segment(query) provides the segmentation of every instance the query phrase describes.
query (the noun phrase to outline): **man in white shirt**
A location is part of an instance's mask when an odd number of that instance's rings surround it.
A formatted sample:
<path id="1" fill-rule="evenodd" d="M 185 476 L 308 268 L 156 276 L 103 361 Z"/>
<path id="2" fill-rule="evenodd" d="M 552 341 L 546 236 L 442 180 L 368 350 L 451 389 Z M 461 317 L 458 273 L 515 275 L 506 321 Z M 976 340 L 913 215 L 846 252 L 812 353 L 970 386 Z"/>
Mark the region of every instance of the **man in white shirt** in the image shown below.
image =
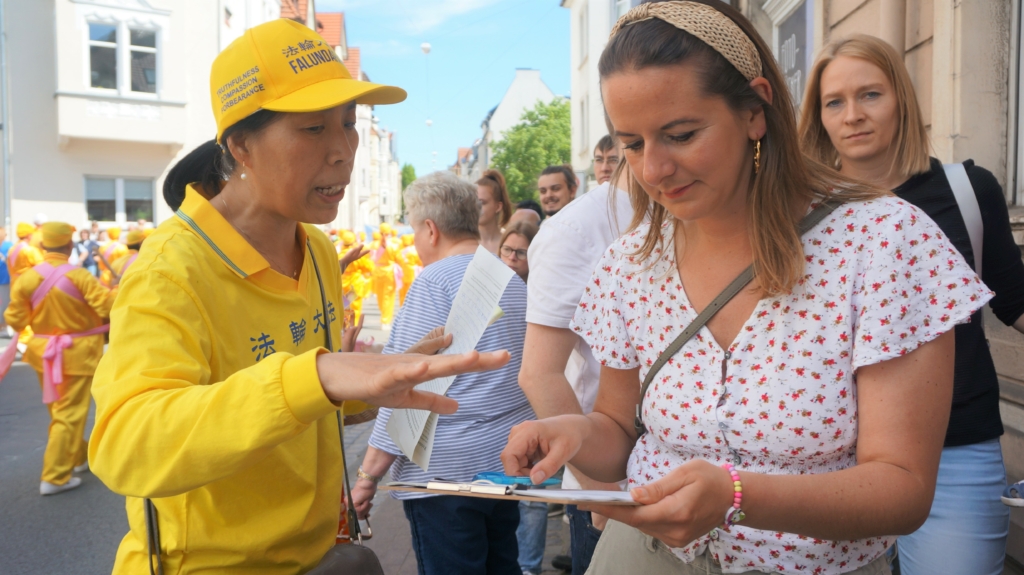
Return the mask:
<path id="1" fill-rule="evenodd" d="M 528 286 L 527 330 L 519 383 L 539 419 L 564 414 L 591 413 L 596 398 L 599 382 L 600 364 L 593 356 L 588 345 L 568 327 L 596 265 L 611 243 L 627 229 L 633 216 L 628 194 L 605 183 L 574 200 L 545 222 L 529 247 L 530 279 Z M 586 572 L 604 522 L 604 518 L 596 518 L 596 530 L 592 528 L 591 514 L 569 506 L 573 575 Z M 567 468 L 563 478 L 563 489 L 618 489 L 619 485 L 596 482 Z M 625 187 L 623 177 L 618 184 Z"/>

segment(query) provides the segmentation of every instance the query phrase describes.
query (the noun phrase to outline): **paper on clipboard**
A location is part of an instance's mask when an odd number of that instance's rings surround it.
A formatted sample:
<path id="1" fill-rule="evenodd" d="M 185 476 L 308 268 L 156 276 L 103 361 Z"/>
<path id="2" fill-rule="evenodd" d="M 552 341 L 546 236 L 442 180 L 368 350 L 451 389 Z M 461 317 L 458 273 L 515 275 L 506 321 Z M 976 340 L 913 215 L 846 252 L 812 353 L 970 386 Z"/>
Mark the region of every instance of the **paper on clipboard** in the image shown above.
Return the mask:
<path id="1" fill-rule="evenodd" d="M 484 498 L 535 501 L 568 504 L 590 504 L 636 506 L 641 504 L 633 500 L 629 492 L 621 491 L 542 489 L 531 488 L 519 489 L 506 485 L 434 481 L 425 483 L 392 482 L 381 486 L 380 490 L 416 492 Z"/>
<path id="2" fill-rule="evenodd" d="M 476 252 L 467 269 L 448 316 L 445 327 L 445 334 L 453 334 L 453 344 L 440 354 L 459 354 L 471 351 L 475 348 L 487 326 L 502 316 L 498 303 L 514 271 L 481 246 Z M 392 412 L 386 428 L 391 438 L 407 457 L 426 472 L 429 466 L 436 430 L 438 415 L 425 410 L 397 409 Z M 453 382 L 454 376 L 428 381 L 417 386 L 417 390 L 431 392 L 444 395 Z"/>

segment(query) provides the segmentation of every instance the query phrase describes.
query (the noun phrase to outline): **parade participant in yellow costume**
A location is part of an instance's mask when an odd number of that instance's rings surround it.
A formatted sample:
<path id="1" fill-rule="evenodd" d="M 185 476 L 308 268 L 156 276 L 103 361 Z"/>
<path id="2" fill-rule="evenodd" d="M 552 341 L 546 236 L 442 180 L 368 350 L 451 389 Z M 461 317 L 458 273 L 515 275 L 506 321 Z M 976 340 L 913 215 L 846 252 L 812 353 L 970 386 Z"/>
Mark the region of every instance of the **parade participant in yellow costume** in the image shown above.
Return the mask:
<path id="1" fill-rule="evenodd" d="M 358 325 L 362 312 L 363 301 L 371 292 L 373 266 L 368 254 L 348 264 L 342 274 L 342 283 L 343 291 L 348 302 L 348 307 L 353 313 L 353 325 Z M 341 250 L 339 254 L 339 259 L 356 245 L 356 236 L 352 231 L 342 230 L 339 235 L 341 243 Z"/>
<path id="2" fill-rule="evenodd" d="M 399 275 L 401 270 L 397 263 L 400 259 L 398 247 L 391 239 L 392 227 L 386 223 L 381 223 L 379 233 L 374 233 L 375 242 L 371 247 L 371 254 L 374 259 L 373 281 L 372 288 L 377 300 L 381 315 L 381 329 L 389 329 L 394 315 L 396 288 L 396 270 Z"/>
<path id="3" fill-rule="evenodd" d="M 146 230 L 134 230 L 127 233 L 126 241 L 127 255 L 111 263 L 112 270 L 115 277 L 115 281 L 119 281 L 124 275 L 128 268 L 135 262 L 138 257 L 141 246 L 147 236 Z"/>
<path id="4" fill-rule="evenodd" d="M 17 224 L 16 231 L 19 240 L 7 253 L 7 263 L 12 289 L 19 277 L 34 266 L 43 262 L 44 258 L 42 249 L 31 244 L 37 228 L 30 224 L 22 222 Z M 21 331 L 18 342 L 25 347 L 32 338 L 33 333 L 31 327 L 27 327 Z"/>
<path id="5" fill-rule="evenodd" d="M 322 37 L 296 21 L 278 18 L 249 29 L 214 59 L 210 83 L 217 138 L 200 145 L 171 168 L 164 181 L 163 196 L 175 214 L 159 227 L 124 278 L 111 315 L 110 347 L 97 371 L 94 387 L 96 416 L 88 453 L 93 472 L 112 490 L 125 496 L 129 531 L 120 544 L 112 572 L 117 575 L 157 572 L 182 574 L 215 573 L 298 574 L 310 571 L 334 544 L 338 534 L 343 471 L 338 413 L 364 411 L 368 404 L 454 413 L 454 401 L 414 390 L 416 384 L 449 374 L 494 368 L 507 362 L 508 353 L 444 356 L 332 353 L 342 347 L 341 276 L 335 249 L 317 226 L 334 221 L 351 175 L 357 147 L 356 104 L 393 104 L 406 96 L 403 90 L 351 79 L 346 68 Z"/>
<path id="6" fill-rule="evenodd" d="M 72 472 L 87 470 L 87 447 L 84 434 L 90 402 L 90 389 L 96 367 L 103 353 L 104 335 L 108 328 L 104 323 L 114 300 L 114 293 L 101 285 L 87 269 L 67 263 L 73 247 L 73 227 L 65 223 L 50 222 L 43 225 L 44 261 L 24 273 L 12 286 L 11 301 L 4 315 L 7 324 L 19 332 L 31 326 L 34 336 L 29 342 L 24 359 L 36 370 L 51 419 L 47 444 L 44 454 L 40 488 L 41 495 L 50 495 L 78 487 L 82 481 Z M 6 373 L 14 354 L 5 354 L 2 369 Z"/>
<path id="7" fill-rule="evenodd" d="M 407 234 L 400 238 L 402 247 L 400 253 L 400 263 L 403 275 L 403 283 L 402 287 L 399 291 L 399 306 L 404 305 L 406 295 L 411 285 L 419 271 L 422 270 L 423 264 L 413 244 L 414 238 L 414 234 Z"/>
<path id="8" fill-rule="evenodd" d="M 12 287 L 20 275 L 43 261 L 43 254 L 41 250 L 31 245 L 31 238 L 36 228 L 29 223 L 20 222 L 16 227 L 17 243 L 11 247 L 7 254 L 7 264 Z"/>
<path id="9" fill-rule="evenodd" d="M 31 246 L 43 251 L 42 236 L 42 225 L 48 221 L 48 217 L 42 213 L 37 213 L 33 221 L 34 230 L 29 241 Z"/>
<path id="10" fill-rule="evenodd" d="M 117 260 L 127 256 L 128 252 L 128 247 L 119 242 L 121 231 L 120 227 L 112 227 L 107 230 L 109 240 L 100 246 L 99 252 L 103 257 L 97 258 L 100 271 L 101 271 L 100 280 L 102 284 L 109 287 L 114 285 L 113 276 L 110 269 L 107 265 L 113 266 Z"/>

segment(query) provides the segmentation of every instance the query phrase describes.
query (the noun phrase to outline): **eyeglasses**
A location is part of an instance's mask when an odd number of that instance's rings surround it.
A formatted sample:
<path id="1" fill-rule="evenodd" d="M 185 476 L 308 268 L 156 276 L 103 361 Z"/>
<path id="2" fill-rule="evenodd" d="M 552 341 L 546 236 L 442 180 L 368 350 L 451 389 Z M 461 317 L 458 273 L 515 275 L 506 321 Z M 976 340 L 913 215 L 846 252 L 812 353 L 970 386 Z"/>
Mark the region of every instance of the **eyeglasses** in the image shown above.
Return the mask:
<path id="1" fill-rule="evenodd" d="M 527 259 L 527 249 L 514 249 L 509 246 L 505 245 L 500 248 L 500 252 L 503 257 L 511 257 L 514 253 L 518 259 L 523 260 Z"/>

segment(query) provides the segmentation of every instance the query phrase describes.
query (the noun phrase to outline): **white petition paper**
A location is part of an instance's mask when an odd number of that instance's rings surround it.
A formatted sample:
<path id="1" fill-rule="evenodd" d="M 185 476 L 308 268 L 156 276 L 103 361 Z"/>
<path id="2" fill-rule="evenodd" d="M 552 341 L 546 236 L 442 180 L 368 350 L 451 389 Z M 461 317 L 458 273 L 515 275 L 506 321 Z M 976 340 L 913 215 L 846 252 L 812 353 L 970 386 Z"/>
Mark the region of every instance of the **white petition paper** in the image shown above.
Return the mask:
<path id="1" fill-rule="evenodd" d="M 482 247 L 479 247 L 467 269 L 448 316 L 445 328 L 445 334 L 453 334 L 453 344 L 440 354 L 458 354 L 473 351 L 487 326 L 494 321 L 500 299 L 514 272 L 499 259 Z M 424 470 L 428 471 L 435 435 L 438 415 L 425 410 L 395 409 L 392 414 L 387 425 L 388 434 L 406 456 Z M 432 380 L 418 385 L 416 389 L 444 395 L 454 380 L 454 376 Z"/>

